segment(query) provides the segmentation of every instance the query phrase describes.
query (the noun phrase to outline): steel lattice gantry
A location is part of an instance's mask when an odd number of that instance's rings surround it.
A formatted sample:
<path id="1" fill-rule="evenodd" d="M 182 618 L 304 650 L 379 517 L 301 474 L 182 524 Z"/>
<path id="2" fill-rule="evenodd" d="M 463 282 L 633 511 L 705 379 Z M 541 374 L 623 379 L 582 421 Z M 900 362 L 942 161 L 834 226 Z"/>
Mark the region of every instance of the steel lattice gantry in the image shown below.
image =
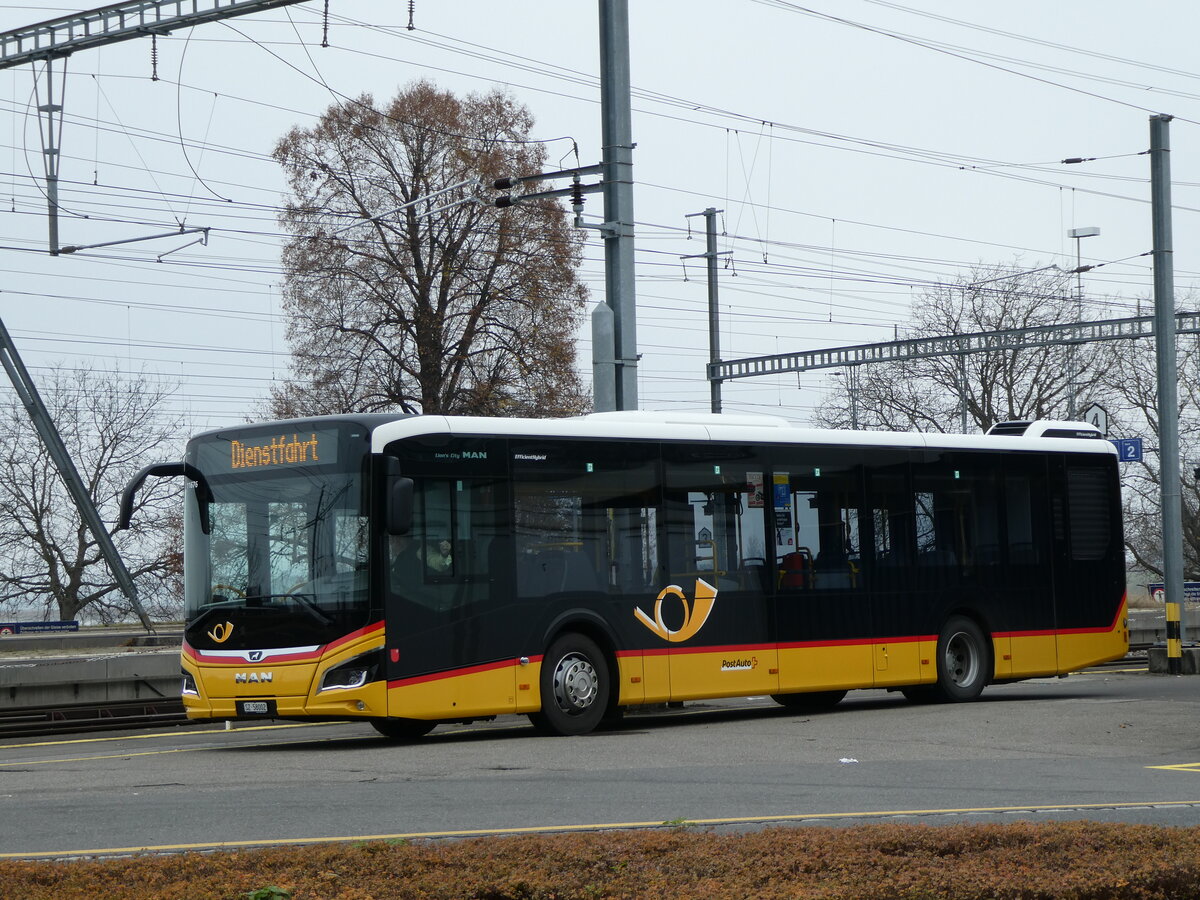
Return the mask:
<path id="1" fill-rule="evenodd" d="M 834 348 L 723 361 L 708 365 L 708 378 L 714 381 L 905 360 L 991 351 L 1000 351 L 1110 340 L 1152 337 L 1155 333 L 1153 316 L 1135 317 L 936 337 L 854 345 Z M 1176 313 L 1176 334 L 1200 333 L 1200 312 Z"/>
<path id="2" fill-rule="evenodd" d="M 154 34 L 165 34 L 175 29 L 295 4 L 305 0 L 131 0 L 54 19 L 0 34 L 0 70 L 24 63 L 65 57 L 78 50 Z"/>

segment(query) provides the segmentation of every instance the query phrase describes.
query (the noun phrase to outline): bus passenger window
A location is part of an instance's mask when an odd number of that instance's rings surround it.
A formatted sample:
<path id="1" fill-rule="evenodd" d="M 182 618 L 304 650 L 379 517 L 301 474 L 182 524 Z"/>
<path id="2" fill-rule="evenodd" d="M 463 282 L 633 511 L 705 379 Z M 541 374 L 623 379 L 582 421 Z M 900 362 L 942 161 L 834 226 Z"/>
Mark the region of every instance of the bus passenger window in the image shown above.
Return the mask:
<path id="1" fill-rule="evenodd" d="M 948 453 L 914 467 L 913 486 L 918 576 L 923 579 L 926 587 L 985 577 L 987 569 L 1000 565 L 1001 534 L 998 473 L 987 459 L 965 453 Z"/>
<path id="2" fill-rule="evenodd" d="M 778 587 L 780 591 L 803 590 L 863 590 L 860 524 L 861 489 L 858 468 L 823 466 L 798 466 L 792 471 L 774 472 L 774 498 Z"/>
<path id="3" fill-rule="evenodd" d="M 725 447 L 713 448 L 665 448 L 665 499 L 669 550 L 668 566 L 671 582 L 686 586 L 700 578 L 721 591 L 749 591 L 761 594 L 769 585 L 768 542 L 766 523 L 765 468 L 752 447 Z"/>
<path id="4" fill-rule="evenodd" d="M 868 464 L 866 468 L 867 496 L 867 509 L 871 545 L 869 554 L 872 583 L 876 589 L 888 591 L 904 590 L 910 586 L 911 570 L 915 545 L 913 504 L 908 485 L 908 463 L 888 461 L 881 464 Z"/>
<path id="5" fill-rule="evenodd" d="M 1004 491 L 1007 525 L 1008 560 L 1010 566 L 1026 566 L 1039 562 L 1033 524 L 1032 495 L 1030 479 L 1024 476 L 1006 475 L 1004 481 Z"/>
<path id="6" fill-rule="evenodd" d="M 659 497 L 656 448 L 635 445 L 582 442 L 513 448 L 515 557 L 517 594 L 525 598 L 604 592 L 631 594 L 657 593 L 662 572 L 659 557 Z"/>
<path id="7" fill-rule="evenodd" d="M 969 501 L 966 490 L 959 480 L 960 474 L 944 456 L 913 466 L 913 501 L 915 524 L 917 578 L 923 587 L 936 587 L 957 581 L 959 577 L 966 524 L 966 505 Z"/>
<path id="8" fill-rule="evenodd" d="M 1109 486 L 1110 482 L 1109 473 L 1103 468 L 1085 468 L 1070 466 L 1067 470 L 1067 492 L 1071 555 L 1072 559 L 1082 561 L 1100 560 L 1107 556 L 1113 531 L 1112 524 L 1112 497 Z"/>

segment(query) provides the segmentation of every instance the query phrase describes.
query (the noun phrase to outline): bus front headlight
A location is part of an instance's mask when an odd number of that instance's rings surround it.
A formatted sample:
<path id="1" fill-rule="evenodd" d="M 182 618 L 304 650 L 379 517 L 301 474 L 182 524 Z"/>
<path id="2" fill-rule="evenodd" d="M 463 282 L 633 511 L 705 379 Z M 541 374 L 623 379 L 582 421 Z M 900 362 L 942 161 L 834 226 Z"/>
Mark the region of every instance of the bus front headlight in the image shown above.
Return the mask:
<path id="1" fill-rule="evenodd" d="M 379 649 L 354 658 L 327 670 L 323 675 L 319 683 L 318 692 L 358 688 L 371 681 L 381 678 L 383 657 Z"/>

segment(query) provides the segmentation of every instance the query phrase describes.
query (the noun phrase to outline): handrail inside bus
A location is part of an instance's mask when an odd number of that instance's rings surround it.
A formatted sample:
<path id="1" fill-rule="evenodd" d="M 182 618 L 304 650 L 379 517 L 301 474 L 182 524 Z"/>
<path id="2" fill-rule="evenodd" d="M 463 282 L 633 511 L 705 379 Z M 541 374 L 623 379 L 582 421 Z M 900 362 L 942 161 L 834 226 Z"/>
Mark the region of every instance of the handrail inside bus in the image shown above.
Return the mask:
<path id="1" fill-rule="evenodd" d="M 209 504 L 213 496 L 205 475 L 195 466 L 186 462 L 164 462 L 149 465 L 140 470 L 128 483 L 122 492 L 118 530 L 129 529 L 132 520 L 134 497 L 141 486 L 148 477 L 171 477 L 184 476 L 195 482 L 200 492 L 200 522 L 202 530 L 205 534 L 210 533 Z"/>

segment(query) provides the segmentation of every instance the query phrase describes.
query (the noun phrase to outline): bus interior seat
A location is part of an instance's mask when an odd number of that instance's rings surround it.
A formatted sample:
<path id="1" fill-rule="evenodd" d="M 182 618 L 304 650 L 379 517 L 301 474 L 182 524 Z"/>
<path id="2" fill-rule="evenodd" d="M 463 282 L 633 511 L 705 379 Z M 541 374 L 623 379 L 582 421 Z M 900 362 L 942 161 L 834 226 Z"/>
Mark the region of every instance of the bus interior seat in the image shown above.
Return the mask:
<path id="1" fill-rule="evenodd" d="M 743 562 L 742 575 L 741 580 L 743 589 L 752 590 L 758 592 L 769 592 L 771 585 L 771 577 L 764 558 L 745 558 Z"/>

